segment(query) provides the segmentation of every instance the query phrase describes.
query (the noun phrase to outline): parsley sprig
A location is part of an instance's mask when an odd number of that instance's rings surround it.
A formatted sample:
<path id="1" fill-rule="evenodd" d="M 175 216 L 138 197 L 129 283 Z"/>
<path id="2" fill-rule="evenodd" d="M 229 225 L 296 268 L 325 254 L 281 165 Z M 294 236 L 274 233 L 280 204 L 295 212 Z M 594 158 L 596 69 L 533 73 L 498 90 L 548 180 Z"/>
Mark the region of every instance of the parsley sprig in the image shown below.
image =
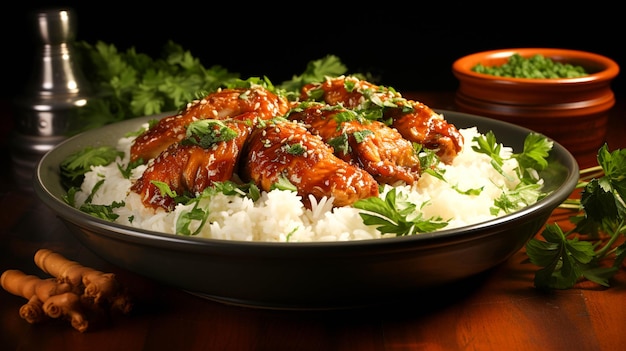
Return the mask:
<path id="1" fill-rule="evenodd" d="M 565 202 L 563 207 L 572 208 L 579 212 L 570 218 L 573 228 L 565 231 L 556 223 L 547 224 L 541 235 L 544 240 L 536 237 L 525 244 L 529 262 L 541 267 L 535 274 L 534 285 L 542 289 L 569 289 L 579 282 L 586 280 L 608 287 L 610 280 L 621 267 L 626 257 L 626 243 L 623 238 L 626 234 L 626 150 L 617 150 L 610 153 L 606 144 L 599 149 L 597 159 L 603 175 L 598 178 L 580 178 L 578 187 L 582 189 L 580 200 L 570 200 Z M 596 166 L 592 169 L 582 170 L 581 175 L 597 170 Z"/>
<path id="2" fill-rule="evenodd" d="M 83 72 L 90 83 L 93 95 L 71 123 L 69 134 L 74 134 L 108 124 L 136 117 L 158 114 L 164 112 L 181 110 L 189 102 L 197 98 L 200 92 L 205 94 L 221 87 L 232 87 L 242 83 L 239 73 L 232 72 L 221 65 L 206 66 L 189 51 L 173 41 L 166 42 L 159 57 L 155 57 L 139 52 L 133 47 L 121 51 L 113 44 L 103 42 L 89 43 L 85 41 L 76 41 L 75 46 Z M 269 86 L 272 90 L 284 92 L 288 98 L 295 99 L 299 94 L 300 88 L 307 83 L 320 81 L 326 76 L 338 76 L 347 72 L 347 67 L 335 55 L 328 55 L 322 58 L 310 61 L 303 72 L 275 87 Z M 257 78 L 260 84 L 265 79 Z"/>
<path id="3" fill-rule="evenodd" d="M 195 57 L 181 46 L 171 41 L 165 43 L 160 57 L 153 57 L 136 51 L 134 47 L 121 51 L 114 45 L 99 41 L 94 44 L 79 40 L 75 45 L 86 79 L 91 83 L 95 98 L 89 99 L 87 104 L 79 110 L 78 118 L 72 127 L 74 133 L 134 117 L 158 114 L 162 112 L 179 110 L 189 101 L 193 100 L 197 91 L 212 91 L 230 80 L 238 78 L 239 74 L 230 71 L 218 64 L 207 68 Z"/>
<path id="4" fill-rule="evenodd" d="M 407 195 L 403 193 L 397 193 L 395 187 L 386 193 L 384 200 L 379 197 L 372 197 L 359 200 L 353 204 L 354 207 L 362 210 L 359 214 L 363 220 L 364 224 L 374 226 L 383 234 L 390 233 L 399 236 L 404 236 L 427 232 L 431 232 L 445 227 L 449 223 L 440 217 L 428 218 L 424 218 L 422 214 L 414 203 L 407 201 Z"/>
<path id="5" fill-rule="evenodd" d="M 546 169 L 548 165 L 547 158 L 554 143 L 542 135 L 535 133 L 529 133 L 526 137 L 524 141 L 523 149 L 521 153 L 513 153 L 510 157 L 517 160 L 518 165 L 515 169 L 516 174 L 521 181 L 512 189 L 505 189 L 502 193 L 494 202 L 491 213 L 495 215 L 501 210 L 506 213 L 510 213 L 535 202 L 546 194 L 541 191 L 539 172 Z M 485 134 L 478 136 L 473 139 L 476 145 L 472 145 L 472 149 L 477 152 L 488 155 L 491 159 L 491 165 L 495 170 L 507 179 L 512 181 L 515 179 L 505 172 L 503 168 L 505 160 L 502 156 L 502 144 L 498 143 L 492 130 Z"/>
<path id="6" fill-rule="evenodd" d="M 70 155 L 61 162 L 60 167 L 60 172 L 63 185 L 68 188 L 80 186 L 84 178 L 84 174 L 89 171 L 90 171 L 92 166 L 105 166 L 115 161 L 117 157 L 123 157 L 124 153 L 111 146 L 105 146 L 97 147 L 89 146 Z"/>

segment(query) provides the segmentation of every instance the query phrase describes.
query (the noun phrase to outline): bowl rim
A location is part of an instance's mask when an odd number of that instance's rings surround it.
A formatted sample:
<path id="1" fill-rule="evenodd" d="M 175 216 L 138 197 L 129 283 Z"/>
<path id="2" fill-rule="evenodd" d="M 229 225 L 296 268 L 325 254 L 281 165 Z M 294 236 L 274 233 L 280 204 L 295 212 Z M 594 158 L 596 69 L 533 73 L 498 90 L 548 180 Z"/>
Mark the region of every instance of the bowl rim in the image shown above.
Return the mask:
<path id="1" fill-rule="evenodd" d="M 233 250 L 267 248 L 266 254 L 273 255 L 300 250 L 314 252 L 322 246 L 330 250 L 360 249 L 370 247 L 401 247 L 409 242 L 417 241 L 424 242 L 430 248 L 445 244 L 450 238 L 458 242 L 472 241 L 477 237 L 493 235 L 481 231 L 488 227 L 510 227 L 516 218 L 525 216 L 543 207 L 551 207 L 555 208 L 571 194 L 578 180 L 578 165 L 576 160 L 567 149 L 554 140 L 553 150 L 565 158 L 559 161 L 573 171 L 551 195 L 525 208 L 491 220 L 456 228 L 446 229 L 435 232 L 409 236 L 363 240 L 341 241 L 301 242 L 296 243 L 274 242 L 242 241 L 183 236 L 137 228 L 111 222 L 92 216 L 73 207 L 58 198 L 50 187 L 52 181 L 45 178 L 45 174 L 59 165 L 50 160 L 54 154 L 69 147 L 78 138 L 85 139 L 85 135 L 94 137 L 102 131 L 102 127 L 66 139 L 45 154 L 36 166 L 33 187 L 37 196 L 62 219 L 83 227 L 100 233 L 104 230 L 108 236 L 118 240 L 147 244 L 153 247 L 161 247 L 165 245 L 179 245 L 187 250 L 202 250 L 207 246 L 224 250 Z M 445 115 L 468 116 L 488 124 L 515 130 L 520 133 L 528 133 L 532 130 L 511 123 L 456 111 L 438 110 L 435 111 Z M 143 123 L 155 118 L 154 116 L 146 116 L 115 123 L 115 125 L 122 125 L 137 128 Z M 286 247 L 293 248 L 285 251 Z"/>
<path id="2" fill-rule="evenodd" d="M 613 80 L 619 73 L 620 69 L 618 64 L 611 58 L 595 53 L 580 50 L 559 48 L 530 47 L 526 48 L 509 48 L 489 50 L 470 54 L 457 59 L 453 62 L 452 67 L 453 74 L 459 79 L 465 78 L 466 79 L 485 80 L 497 82 L 524 84 L 531 86 L 551 84 L 549 85 L 564 84 L 579 84 L 603 82 Z M 540 54 L 547 57 L 568 57 L 596 62 L 605 68 L 597 72 L 591 73 L 585 77 L 544 79 L 525 78 L 503 77 L 474 72 L 470 68 L 484 60 L 491 59 L 503 59 L 509 57 L 518 52 L 521 56 L 528 57 L 536 54 Z"/>

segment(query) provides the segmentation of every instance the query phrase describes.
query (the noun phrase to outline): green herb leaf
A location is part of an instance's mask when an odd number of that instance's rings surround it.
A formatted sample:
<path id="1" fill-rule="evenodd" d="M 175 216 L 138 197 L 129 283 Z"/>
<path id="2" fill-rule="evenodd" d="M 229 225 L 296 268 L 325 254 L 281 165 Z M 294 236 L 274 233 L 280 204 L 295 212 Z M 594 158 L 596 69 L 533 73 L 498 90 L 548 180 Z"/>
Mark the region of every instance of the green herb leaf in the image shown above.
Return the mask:
<path id="1" fill-rule="evenodd" d="M 401 236 L 434 231 L 445 227 L 448 223 L 440 218 L 436 218 L 424 219 L 421 213 L 417 210 L 416 205 L 411 203 L 406 200 L 406 196 L 397 196 L 395 187 L 385 194 L 384 200 L 379 197 L 372 197 L 359 200 L 353 204 L 354 207 L 363 210 L 359 214 L 366 225 L 374 226 L 382 233 L 389 233 Z"/>
<path id="2" fill-rule="evenodd" d="M 547 158 L 551 149 L 553 148 L 553 142 L 549 140 L 543 135 L 535 133 L 529 133 L 524 140 L 523 153 L 514 155 L 514 156 L 522 168 L 531 168 L 540 171 L 544 169 L 548 166 Z"/>
<path id="3" fill-rule="evenodd" d="M 477 144 L 477 146 L 472 145 L 472 149 L 476 152 L 488 155 L 492 159 L 500 166 L 504 163 L 500 155 L 501 151 L 502 145 L 497 142 L 495 134 L 490 129 L 486 134 L 475 137 L 473 139 Z"/>
<path id="4" fill-rule="evenodd" d="M 243 184 L 238 184 L 232 181 L 226 181 L 222 182 L 214 182 L 211 187 L 206 188 L 203 192 L 202 196 L 213 196 L 211 195 L 217 192 L 220 192 L 226 195 L 235 195 L 244 196 L 249 198 L 253 201 L 257 201 L 261 195 L 260 189 L 252 182 L 247 183 Z"/>
<path id="5" fill-rule="evenodd" d="M 311 61 L 307 65 L 305 70 L 302 74 L 293 76 L 291 80 L 286 81 L 279 85 L 280 87 L 288 92 L 293 92 L 294 96 L 300 95 L 298 93 L 305 84 L 322 81 L 326 76 L 335 77 L 345 74 L 347 72 L 347 68 L 336 55 L 328 55 L 320 59 Z"/>
<path id="6" fill-rule="evenodd" d="M 331 146 L 333 149 L 335 154 L 341 154 L 345 155 L 350 153 L 351 152 L 351 148 L 349 144 L 349 138 L 347 134 L 343 133 L 338 136 L 330 139 L 326 143 Z"/>
<path id="7" fill-rule="evenodd" d="M 287 144 L 283 146 L 285 148 L 285 152 L 288 154 L 293 155 L 303 155 L 305 154 L 307 150 L 302 144 L 303 143 L 296 143 L 292 144 Z"/>
<path id="8" fill-rule="evenodd" d="M 139 166 L 144 164 L 144 163 L 143 159 L 139 158 L 139 159 L 129 162 L 126 166 L 122 166 L 124 165 L 118 163 L 118 168 L 120 172 L 125 179 L 129 179 L 132 173 L 132 170 Z"/>
<path id="9" fill-rule="evenodd" d="M 176 192 L 170 188 L 169 184 L 166 183 L 162 181 L 152 180 L 151 183 L 157 187 L 162 196 L 167 196 L 174 199 L 178 196 Z"/>
<path id="10" fill-rule="evenodd" d="M 123 157 L 124 153 L 110 146 L 94 147 L 89 146 L 81 150 L 70 155 L 61 162 L 60 167 L 60 171 L 63 183 L 66 188 L 69 188 L 75 186 L 79 187 L 83 180 L 86 172 L 90 171 L 92 166 L 105 166 L 115 161 L 117 157 Z"/>
<path id="11" fill-rule="evenodd" d="M 122 207 L 126 204 L 123 202 L 114 202 L 110 205 L 101 205 L 89 203 L 85 203 L 79 207 L 80 211 L 84 212 L 93 216 L 109 221 L 113 222 L 120 216 L 113 212 L 113 209 L 116 208 Z"/>
<path id="12" fill-rule="evenodd" d="M 179 234 L 189 236 L 193 235 L 197 235 L 201 230 L 208 217 L 209 213 L 208 210 L 206 211 L 198 207 L 198 201 L 196 204 L 191 210 L 182 212 L 179 216 L 176 222 L 176 233 Z M 193 221 L 199 221 L 200 223 L 197 229 L 192 232 L 190 228 Z"/>
<path id="13" fill-rule="evenodd" d="M 290 191 L 297 192 L 297 187 L 292 183 L 289 180 L 285 175 L 280 175 L 277 181 L 270 186 L 270 190 L 278 189 L 279 190 L 285 190 Z"/>
<path id="14" fill-rule="evenodd" d="M 227 126 L 223 120 L 205 119 L 192 122 L 187 126 L 186 137 L 180 143 L 184 145 L 194 144 L 206 149 L 210 148 L 216 143 L 229 141 L 237 137 L 238 133 L 237 131 Z"/>

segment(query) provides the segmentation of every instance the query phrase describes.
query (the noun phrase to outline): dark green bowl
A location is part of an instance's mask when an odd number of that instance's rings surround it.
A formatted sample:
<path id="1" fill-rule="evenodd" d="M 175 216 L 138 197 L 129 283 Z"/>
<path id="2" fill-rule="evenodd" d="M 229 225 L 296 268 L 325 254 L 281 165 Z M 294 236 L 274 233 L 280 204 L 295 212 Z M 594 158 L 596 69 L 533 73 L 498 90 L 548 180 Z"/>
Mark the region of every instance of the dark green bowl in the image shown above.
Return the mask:
<path id="1" fill-rule="evenodd" d="M 550 167 L 545 171 L 546 187 L 553 192 L 537 203 L 517 212 L 489 221 L 460 228 L 405 237 L 342 242 L 283 243 L 229 241 L 180 236 L 143 230 L 112 223 L 93 217 L 67 205 L 62 199 L 65 191 L 60 182 L 59 165 L 67 156 L 88 146 L 114 145 L 124 133 L 135 130 L 155 115 L 125 121 L 89 131 L 66 140 L 47 153 L 38 164 L 34 184 L 36 195 L 62 219 L 74 235 L 93 252 L 111 263 L 163 283 L 177 287 L 207 298 L 228 303 L 275 309 L 315 309 L 340 308 L 373 304 L 403 296 L 410 297 L 415 294 L 482 273 L 502 263 L 523 247 L 543 226 L 555 208 L 569 196 L 577 184 L 579 168 L 574 157 L 557 142 L 552 149 Z M 530 130 L 497 120 L 450 111 L 438 111 L 459 128 L 476 126 L 482 134 L 492 130 L 501 142 L 519 152 Z"/>

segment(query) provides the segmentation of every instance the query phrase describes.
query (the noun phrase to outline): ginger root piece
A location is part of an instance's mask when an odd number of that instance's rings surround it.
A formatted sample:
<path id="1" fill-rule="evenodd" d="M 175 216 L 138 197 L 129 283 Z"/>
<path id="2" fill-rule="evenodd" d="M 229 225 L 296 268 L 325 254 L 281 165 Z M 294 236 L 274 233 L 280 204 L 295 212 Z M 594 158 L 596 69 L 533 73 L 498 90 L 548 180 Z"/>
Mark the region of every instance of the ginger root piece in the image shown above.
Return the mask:
<path id="1" fill-rule="evenodd" d="M 47 317 L 43 310 L 43 301 L 37 297 L 36 289 L 41 280 L 40 278 L 33 275 L 27 275 L 18 270 L 6 270 L 0 277 L 0 285 L 8 292 L 14 295 L 23 297 L 29 300 L 26 304 L 21 307 L 19 312 L 21 317 L 26 320 L 31 324 L 40 322 L 46 319 Z M 48 281 L 54 282 L 52 279 Z"/>
<path id="2" fill-rule="evenodd" d="M 99 319 L 112 310 L 117 310 L 127 315 L 132 307 L 131 299 L 126 289 L 119 284 L 113 273 L 104 273 L 70 260 L 59 254 L 47 249 L 39 249 L 35 255 L 35 262 L 44 272 L 54 276 L 46 279 L 33 275 L 28 275 L 18 270 L 5 270 L 0 277 L 0 284 L 8 293 L 26 298 L 28 302 L 21 307 L 19 312 L 21 317 L 31 324 L 42 322 L 50 318 L 62 318 L 70 321 L 72 327 L 81 332 L 85 332 L 89 328 L 89 319 Z"/>
<path id="3" fill-rule="evenodd" d="M 126 314 L 130 312 L 131 304 L 127 294 L 117 281 L 113 273 L 106 273 L 84 266 L 77 262 L 69 260 L 60 254 L 47 249 L 40 249 L 35 254 L 34 258 L 35 264 L 45 272 L 55 277 L 60 282 L 70 284 L 75 292 L 79 292 L 83 298 L 90 300 L 97 304 L 107 303 Z"/>
<path id="4" fill-rule="evenodd" d="M 83 311 L 79 296 L 72 292 L 66 292 L 61 294 L 51 296 L 44 301 L 43 308 L 44 312 L 49 316 L 53 318 L 58 318 L 63 317 L 69 320 L 72 326 L 81 333 L 87 330 L 89 324 Z"/>
<path id="5" fill-rule="evenodd" d="M 72 288 L 69 284 L 63 283 L 59 283 L 55 278 L 42 279 L 33 275 L 28 275 L 18 270 L 6 270 L 0 277 L 0 284 L 9 293 L 26 298 L 28 302 L 20 308 L 20 316 L 28 322 L 32 324 L 44 321 L 47 317 L 54 318 L 65 318 L 70 320 L 73 327 L 82 333 L 87 329 L 88 325 L 79 302 L 79 296 L 72 292 Z"/>
<path id="6" fill-rule="evenodd" d="M 45 321 L 48 317 L 43 310 L 43 304 L 34 294 L 26 304 L 22 305 L 19 310 L 19 314 L 21 318 L 25 319 L 28 323 L 32 324 L 39 323 Z"/>

